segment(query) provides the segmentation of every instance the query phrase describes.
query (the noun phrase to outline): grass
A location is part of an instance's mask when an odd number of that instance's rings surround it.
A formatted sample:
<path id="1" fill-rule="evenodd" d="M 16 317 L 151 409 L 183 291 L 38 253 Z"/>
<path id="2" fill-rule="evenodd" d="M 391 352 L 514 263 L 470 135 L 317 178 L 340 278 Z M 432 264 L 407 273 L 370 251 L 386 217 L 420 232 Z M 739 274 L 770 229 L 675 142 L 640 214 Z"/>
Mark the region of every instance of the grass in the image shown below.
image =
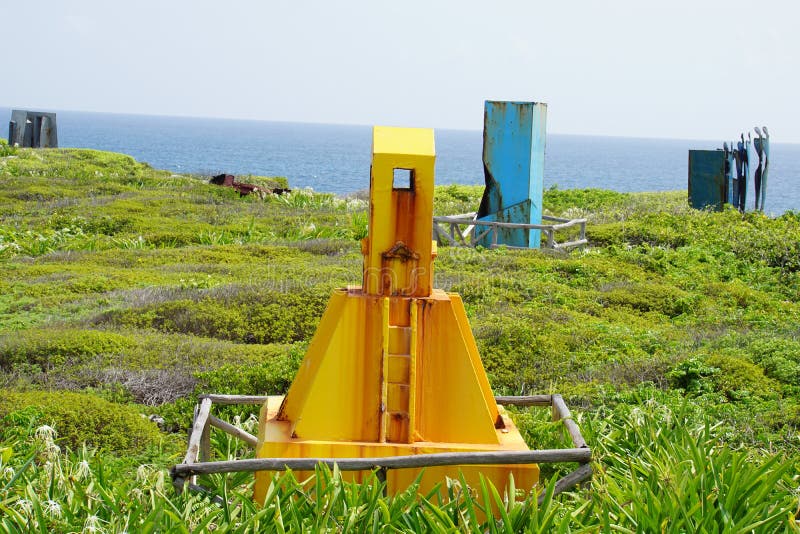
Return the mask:
<path id="1" fill-rule="evenodd" d="M 290 473 L 276 477 L 263 503 L 251 502 L 252 477 L 245 474 L 209 476 L 202 483 L 217 489 L 219 498 L 186 492 L 176 496 L 156 462 L 170 461 L 163 448 L 156 447 L 135 461 L 107 459 L 92 448 L 61 451 L 56 444 L 58 432 L 17 416 L 15 436 L 2 461 L 4 496 L 0 502 L 0 528 L 7 532 L 138 531 L 306 532 L 311 531 L 494 532 L 792 532 L 797 503 L 791 462 L 780 463 L 780 457 L 733 450 L 720 442 L 719 432 L 686 406 L 675 411 L 650 398 L 639 406 L 621 405 L 614 409 L 595 412 L 581 421 L 599 452 L 592 489 L 552 497 L 554 479 L 543 489 L 544 501 L 538 504 L 538 493 L 502 494 L 487 481 L 468 492 L 460 479 L 445 480 L 440 491 L 420 496 L 415 486 L 394 496 L 384 498 L 381 483 L 374 479 L 362 484 L 351 483 L 338 471 L 320 467 L 312 479 L 299 481 Z M 212 447 L 216 458 L 229 458 L 242 453 L 228 435 L 214 432 Z M 254 418 L 239 424 L 253 432 Z"/>
<path id="2" fill-rule="evenodd" d="M 587 217 L 590 247 L 562 256 L 529 251 L 439 248 L 435 286 L 461 293 L 486 368 L 496 394 L 563 393 L 577 414 L 597 456 L 592 487 L 537 504 L 535 498 L 509 502 L 487 485 L 469 494 L 455 482 L 443 487 L 442 501 L 410 492 L 386 500 L 377 485 L 353 486 L 337 473 L 322 472 L 324 499 L 290 476 L 279 481 L 264 507 L 250 502 L 249 477 L 212 478 L 205 482 L 225 497 L 223 507 L 201 495 L 174 496 L 164 478 L 181 447 L 170 433 L 184 434 L 199 393 L 278 394 L 286 391 L 333 288 L 361 282 L 359 240 L 367 234 L 364 194 L 344 198 L 302 190 L 261 200 L 208 184 L 203 179 L 155 170 L 124 155 L 74 149 L 48 150 L 14 149 L 0 145 L 0 364 L 4 422 L 0 429 L 0 531 L 160 531 L 276 529 L 398 530 L 708 532 L 791 532 L 796 511 L 800 446 L 800 219 L 794 212 L 774 219 L 755 214 L 697 212 L 687 207 L 685 192 L 629 194 L 598 190 L 545 191 L 546 214 Z M 102 441 L 68 421 L 77 410 L 98 421 L 115 404 L 148 429 L 148 437 L 120 458 L 110 452 L 128 422 L 109 422 Z M 441 215 L 475 211 L 483 188 L 468 186 L 437 187 L 433 209 Z M 554 443 L 552 423 L 538 413 L 521 411 L 514 415 L 533 447 Z M 242 451 L 215 433 L 218 458 Z M 54 425 L 58 454 L 34 430 Z M 487 523 L 479 510 L 502 503 L 505 515 Z M 140 415 L 159 414 L 165 421 L 162 433 Z M 543 489 L 569 466 L 546 471 Z M 226 418 L 250 416 L 228 410 Z"/>

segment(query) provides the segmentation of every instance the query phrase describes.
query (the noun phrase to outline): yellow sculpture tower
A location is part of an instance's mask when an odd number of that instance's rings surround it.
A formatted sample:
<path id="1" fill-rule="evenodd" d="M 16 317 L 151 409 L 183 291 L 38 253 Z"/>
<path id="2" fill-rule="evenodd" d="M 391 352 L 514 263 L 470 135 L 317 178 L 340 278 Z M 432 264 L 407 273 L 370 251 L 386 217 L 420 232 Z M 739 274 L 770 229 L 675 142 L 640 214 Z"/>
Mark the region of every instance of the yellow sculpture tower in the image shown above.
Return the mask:
<path id="1" fill-rule="evenodd" d="M 270 396 L 261 411 L 257 451 L 258 458 L 366 458 L 444 452 L 503 451 L 529 450 L 519 432 L 495 402 L 460 296 L 432 288 L 435 244 L 431 241 L 435 154 L 433 129 L 374 127 L 368 237 L 362 241 L 363 286 L 335 290 L 287 396 Z M 502 490 L 512 473 L 517 487 L 529 489 L 538 481 L 538 465 L 477 465 L 425 467 L 420 490 L 429 489 L 448 476 L 456 479 L 461 471 L 469 484 L 478 485 L 480 472 Z M 389 493 L 402 490 L 415 480 L 421 469 L 389 469 L 386 480 Z M 257 472 L 254 498 L 261 503 L 266 494 L 273 472 Z M 366 472 L 355 472 L 352 479 L 361 480 Z"/>

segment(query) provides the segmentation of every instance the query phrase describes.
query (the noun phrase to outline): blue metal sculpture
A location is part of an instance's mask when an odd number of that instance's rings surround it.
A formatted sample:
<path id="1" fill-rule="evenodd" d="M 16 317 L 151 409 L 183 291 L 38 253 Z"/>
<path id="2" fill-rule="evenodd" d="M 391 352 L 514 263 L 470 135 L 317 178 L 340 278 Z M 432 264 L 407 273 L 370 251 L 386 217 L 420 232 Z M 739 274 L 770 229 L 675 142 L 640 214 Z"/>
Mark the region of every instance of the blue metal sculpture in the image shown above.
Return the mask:
<path id="1" fill-rule="evenodd" d="M 504 222 L 528 224 L 541 224 L 544 171 L 547 105 L 543 103 L 525 102 L 486 101 L 484 113 L 483 152 L 484 175 L 486 186 L 477 216 L 479 221 Z M 504 228 L 498 230 L 496 243 L 517 247 L 540 248 L 541 231 L 536 229 Z M 488 247 L 492 245 L 487 236 L 481 244 Z"/>

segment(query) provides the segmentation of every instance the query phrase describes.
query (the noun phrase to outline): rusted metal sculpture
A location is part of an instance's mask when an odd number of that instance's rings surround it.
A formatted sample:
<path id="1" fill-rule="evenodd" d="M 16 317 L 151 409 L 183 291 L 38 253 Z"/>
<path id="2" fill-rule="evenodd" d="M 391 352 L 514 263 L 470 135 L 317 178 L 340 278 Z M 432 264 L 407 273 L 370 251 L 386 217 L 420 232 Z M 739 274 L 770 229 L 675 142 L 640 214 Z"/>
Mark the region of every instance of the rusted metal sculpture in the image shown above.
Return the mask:
<path id="1" fill-rule="evenodd" d="M 435 152 L 432 129 L 374 127 L 370 183 L 369 235 L 362 241 L 363 283 L 334 291 L 287 395 L 256 397 L 206 395 L 198 405 L 184 463 L 171 469 L 177 490 L 200 474 L 242 471 L 255 472 L 254 498 L 262 503 L 277 470 L 293 469 L 300 478 L 310 475 L 317 464 L 336 465 L 353 481 L 370 480 L 374 473 L 389 493 L 402 491 L 419 479 L 419 491 L 428 495 L 448 477 L 461 479 L 476 489 L 485 477 L 501 491 L 509 491 L 511 475 L 517 488 L 534 489 L 539 477 L 538 462 L 579 462 L 581 466 L 555 483 L 556 494 L 591 477 L 591 452 L 560 395 L 494 398 L 460 296 L 433 287 L 433 269 L 438 247 L 431 241 Z M 504 408 L 504 404 L 551 407 L 554 419 L 562 421 L 573 443 L 570 449 L 530 450 Z M 252 436 L 211 415 L 211 404 L 262 403 L 258 436 Z M 211 462 L 210 432 L 213 425 L 255 447 L 255 459 Z"/>
<path id="2" fill-rule="evenodd" d="M 459 296 L 433 288 L 433 269 L 437 246 L 431 242 L 435 154 L 432 129 L 374 127 L 371 173 L 369 235 L 362 243 L 363 263 L 363 285 L 334 291 L 299 370 L 286 396 L 269 397 L 261 412 L 256 458 L 295 457 L 373 458 L 379 465 L 384 457 L 440 453 L 528 453 L 528 447 L 512 421 L 496 404 Z M 529 489 L 538 481 L 539 466 L 529 463 L 474 466 L 466 463 L 450 467 L 432 465 L 423 471 L 417 468 L 393 469 L 385 478 L 389 493 L 404 490 L 420 475 L 422 491 L 429 491 L 448 476 L 457 479 L 460 472 L 476 488 L 482 475 L 503 489 L 512 474 L 519 487 Z M 262 501 L 272 479 L 271 471 L 256 473 L 255 498 Z M 397 183 L 398 170 L 405 171 L 406 183 Z M 360 481 L 369 471 L 353 474 Z"/>
<path id="3" fill-rule="evenodd" d="M 237 182 L 234 175 L 226 174 L 221 174 L 213 177 L 209 180 L 209 183 L 225 187 L 230 187 L 234 189 L 243 197 L 251 194 L 255 194 L 261 198 L 265 198 L 266 194 L 282 194 L 291 192 L 291 189 L 281 188 L 268 188 L 257 185 Z"/>

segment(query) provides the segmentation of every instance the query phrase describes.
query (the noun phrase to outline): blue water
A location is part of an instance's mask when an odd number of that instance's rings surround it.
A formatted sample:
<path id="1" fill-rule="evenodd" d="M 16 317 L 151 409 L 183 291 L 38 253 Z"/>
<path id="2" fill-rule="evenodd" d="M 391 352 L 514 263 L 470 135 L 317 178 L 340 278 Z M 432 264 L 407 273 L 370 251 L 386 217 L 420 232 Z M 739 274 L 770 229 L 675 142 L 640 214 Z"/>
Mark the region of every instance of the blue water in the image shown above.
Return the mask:
<path id="1" fill-rule="evenodd" d="M 286 176 L 292 188 L 309 187 L 319 191 L 347 193 L 368 188 L 371 142 L 371 126 L 330 125 L 199 118 L 183 118 L 58 111 L 59 146 L 92 148 L 127 153 L 156 167 L 183 173 Z M 670 140 L 549 134 L 547 139 L 545 173 L 545 187 L 556 185 L 561 189 L 596 187 L 626 192 L 638 191 L 683 190 L 687 188 L 688 149 L 719 148 L 723 141 Z M 481 132 L 436 129 L 436 183 L 483 184 Z M 790 210 L 800 210 L 800 145 L 772 143 L 766 212 L 777 214 Z M 10 116 L 10 109 L 0 107 L 0 119 Z"/>

